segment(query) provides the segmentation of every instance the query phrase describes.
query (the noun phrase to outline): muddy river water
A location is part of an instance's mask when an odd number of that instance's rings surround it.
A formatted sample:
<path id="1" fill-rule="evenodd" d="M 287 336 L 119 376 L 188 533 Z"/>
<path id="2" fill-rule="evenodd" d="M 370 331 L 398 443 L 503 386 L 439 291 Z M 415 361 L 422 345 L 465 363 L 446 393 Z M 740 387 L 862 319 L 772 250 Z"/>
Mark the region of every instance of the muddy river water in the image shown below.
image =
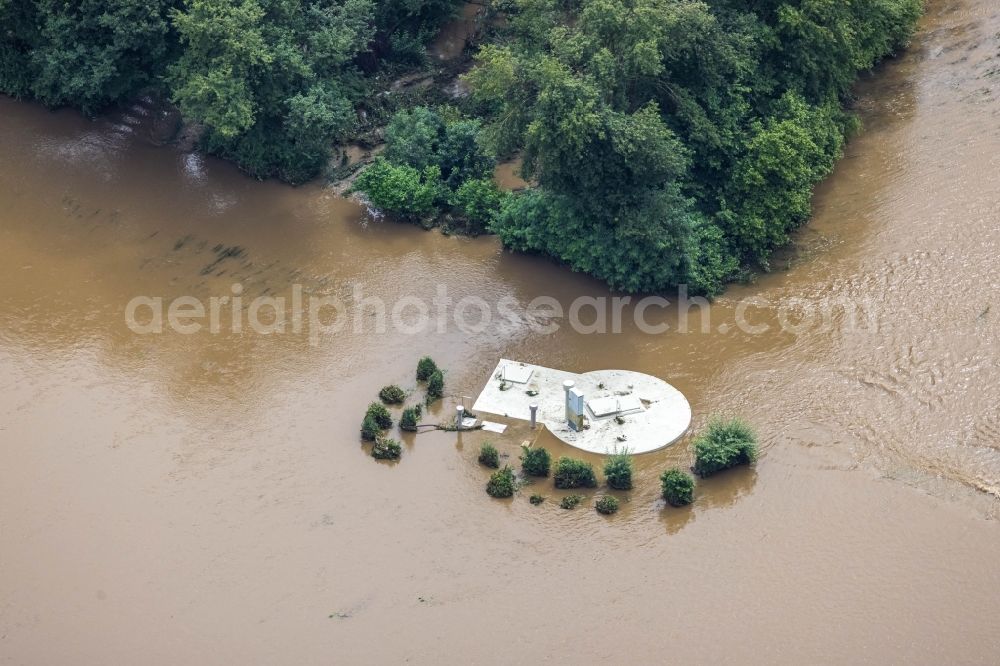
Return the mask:
<path id="1" fill-rule="evenodd" d="M 550 297 L 568 309 L 575 298 L 615 297 L 596 282 L 537 258 L 505 254 L 494 238 L 456 238 L 379 220 L 317 185 L 297 189 L 245 179 L 230 165 L 154 144 L 152 108 L 142 104 L 96 121 L 0 98 L 0 663 L 318 663 L 582 661 L 997 663 L 1000 646 L 1000 6 L 990 0 L 932 0 L 913 47 L 860 84 L 858 110 L 866 126 L 815 198 L 816 217 L 770 273 L 715 300 L 702 330 L 702 310 L 646 309 L 665 332 L 636 324 L 636 300 L 622 306 L 620 332 L 587 333 L 526 308 L 537 297 Z M 361 414 L 380 386 L 394 381 L 411 390 L 415 361 L 427 353 L 447 369 L 447 396 L 426 419 L 445 419 L 461 396 L 475 396 L 500 355 L 576 371 L 619 367 L 663 376 L 688 395 L 699 427 L 713 413 L 742 414 L 762 433 L 759 465 L 700 482 L 693 507 L 667 510 L 658 499 L 658 475 L 666 466 L 690 464 L 689 440 L 637 458 L 637 485 L 615 517 L 602 518 L 589 506 L 563 511 L 550 484 L 541 483 L 506 502 L 488 499 L 476 454 L 485 434 L 433 432 L 405 438 L 400 464 L 371 460 L 356 434 Z M 296 292 L 355 304 L 342 329 L 265 331 L 222 325 L 218 331 L 136 333 L 126 324 L 125 308 L 132 298 L 286 297 Z M 480 325 L 409 325 L 443 289 L 454 302 L 509 304 L 515 314 Z M 513 463 L 528 429 L 514 421 L 505 436 L 489 436 Z M 406 297 L 399 320 L 380 327 L 379 303 L 392 310 Z M 558 455 L 573 452 L 544 432 L 538 439 Z M 525 497 L 536 490 L 549 498 L 536 508 Z"/>

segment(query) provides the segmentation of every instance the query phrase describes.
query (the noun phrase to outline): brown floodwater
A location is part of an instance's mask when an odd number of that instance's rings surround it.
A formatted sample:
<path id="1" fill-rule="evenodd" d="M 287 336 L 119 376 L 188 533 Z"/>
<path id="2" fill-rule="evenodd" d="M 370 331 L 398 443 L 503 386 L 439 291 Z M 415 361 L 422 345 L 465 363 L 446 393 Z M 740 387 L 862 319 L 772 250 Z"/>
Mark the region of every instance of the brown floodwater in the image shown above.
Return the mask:
<path id="1" fill-rule="evenodd" d="M 567 307 L 578 297 L 614 297 L 600 284 L 539 258 L 505 254 L 495 239 L 450 237 L 376 219 L 317 184 L 297 189 L 245 179 L 230 165 L 156 144 L 156 112 L 143 103 L 95 121 L 0 98 L 0 663 L 319 663 L 583 661 L 996 663 L 1000 649 L 1000 179 L 1000 7 L 989 0 L 932 0 L 912 49 L 860 84 L 858 110 L 866 126 L 815 198 L 816 217 L 769 273 L 716 299 L 705 333 L 696 307 L 684 333 L 676 309 L 648 309 L 670 331 L 645 333 L 634 322 L 635 302 L 623 306 L 621 333 L 537 332 L 544 318 L 519 311 L 476 332 L 451 324 L 416 333 L 392 322 L 379 332 L 379 303 L 476 296 L 491 306 L 552 296 Z M 658 475 L 666 466 L 690 464 L 689 440 L 636 459 L 636 486 L 612 518 L 593 512 L 594 492 L 574 511 L 561 510 L 551 483 L 537 482 L 509 501 L 490 500 L 476 456 L 485 432 L 406 435 L 399 464 L 376 463 L 357 437 L 360 415 L 384 383 L 417 390 L 412 368 L 425 353 L 447 368 L 447 395 L 424 421 L 444 420 L 463 396 L 475 396 L 500 355 L 577 371 L 621 367 L 662 376 L 688 395 L 698 428 L 714 413 L 743 415 L 760 431 L 763 453 L 758 465 L 699 482 L 693 507 L 670 510 L 658 500 Z M 125 307 L 135 296 L 208 299 L 232 294 L 237 282 L 244 297 L 327 296 L 345 303 L 351 321 L 339 332 L 232 330 L 136 334 L 125 323 Z M 514 464 L 521 441 L 536 438 L 556 454 L 580 454 L 514 420 L 504 436 L 488 436 Z M 535 491 L 549 498 L 537 508 L 526 500 Z M 738 321 L 771 327 L 756 335 Z"/>

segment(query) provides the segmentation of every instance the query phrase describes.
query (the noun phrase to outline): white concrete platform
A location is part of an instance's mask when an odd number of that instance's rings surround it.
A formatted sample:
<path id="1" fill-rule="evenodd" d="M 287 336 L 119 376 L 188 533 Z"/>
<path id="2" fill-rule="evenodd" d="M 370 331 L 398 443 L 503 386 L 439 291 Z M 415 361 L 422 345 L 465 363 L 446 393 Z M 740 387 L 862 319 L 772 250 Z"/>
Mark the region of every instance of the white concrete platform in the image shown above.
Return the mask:
<path id="1" fill-rule="evenodd" d="M 621 370 L 601 370 L 579 374 L 501 359 L 471 410 L 525 420 L 530 420 L 529 404 L 538 403 L 538 422 L 563 441 L 585 451 L 602 454 L 626 448 L 634 454 L 650 452 L 672 444 L 686 432 L 693 417 L 689 403 L 680 391 L 661 379 L 643 373 Z M 563 382 L 567 380 L 575 381 L 575 389 L 584 394 L 586 405 L 585 417 L 588 427 L 578 433 L 567 424 Z M 528 378 L 523 382 L 516 382 L 511 378 Z"/>

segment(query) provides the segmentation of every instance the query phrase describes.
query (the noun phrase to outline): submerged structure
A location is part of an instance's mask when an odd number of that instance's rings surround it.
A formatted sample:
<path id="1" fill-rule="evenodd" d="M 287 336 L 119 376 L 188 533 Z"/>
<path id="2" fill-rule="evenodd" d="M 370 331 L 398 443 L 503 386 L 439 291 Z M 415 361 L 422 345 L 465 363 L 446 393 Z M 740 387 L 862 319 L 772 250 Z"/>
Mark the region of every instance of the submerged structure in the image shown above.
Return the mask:
<path id="1" fill-rule="evenodd" d="M 505 359 L 501 359 L 473 406 L 473 411 L 524 420 L 536 419 L 558 438 L 571 445 L 586 451 L 602 454 L 626 448 L 633 453 L 650 452 L 672 444 L 688 430 L 692 417 L 690 405 L 682 393 L 663 380 L 644 373 L 622 370 L 601 370 L 578 374 Z"/>

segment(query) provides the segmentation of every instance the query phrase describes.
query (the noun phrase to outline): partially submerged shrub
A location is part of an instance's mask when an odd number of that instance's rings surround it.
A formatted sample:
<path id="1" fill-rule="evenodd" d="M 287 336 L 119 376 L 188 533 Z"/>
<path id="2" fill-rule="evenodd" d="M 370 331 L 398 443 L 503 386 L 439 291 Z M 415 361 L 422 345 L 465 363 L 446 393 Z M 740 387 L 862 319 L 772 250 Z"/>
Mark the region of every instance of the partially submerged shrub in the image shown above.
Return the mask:
<path id="1" fill-rule="evenodd" d="M 758 454 L 756 436 L 750 425 L 740 419 L 724 420 L 715 418 L 710 421 L 706 430 L 695 439 L 694 444 L 695 459 L 694 470 L 699 476 L 706 477 L 733 466 L 755 463 Z"/>
<path id="2" fill-rule="evenodd" d="M 374 402 L 369 405 L 365 416 L 371 416 L 375 421 L 380 429 L 387 429 L 391 427 L 393 422 L 390 414 L 384 405 Z"/>
<path id="3" fill-rule="evenodd" d="M 437 399 L 443 398 L 444 384 L 443 374 L 440 369 L 436 369 L 429 377 L 427 385 L 427 402 L 429 403 Z"/>
<path id="4" fill-rule="evenodd" d="M 499 454 L 497 449 L 489 442 L 486 442 L 481 445 L 478 461 L 485 466 L 493 468 L 499 468 Z"/>
<path id="5" fill-rule="evenodd" d="M 633 485 L 632 480 L 633 468 L 632 457 L 626 448 L 620 451 L 616 449 L 607 459 L 604 466 L 604 474 L 608 487 L 618 490 L 627 490 L 632 489 Z"/>
<path id="6" fill-rule="evenodd" d="M 490 478 L 486 487 L 486 491 L 491 497 L 498 498 L 505 498 L 512 497 L 516 489 L 516 479 L 513 470 L 508 466 L 504 466 L 504 468 L 492 473 Z"/>
<path id="7" fill-rule="evenodd" d="M 372 414 L 366 413 L 361 426 L 361 436 L 364 441 L 375 441 L 382 431 L 377 422 Z"/>
<path id="8" fill-rule="evenodd" d="M 388 437 L 378 436 L 372 449 L 372 457 L 378 459 L 384 459 L 395 460 L 400 458 L 401 454 L 402 448 L 399 442 Z"/>
<path id="9" fill-rule="evenodd" d="M 530 496 L 529 500 L 532 505 L 538 505 L 544 502 L 545 498 L 544 496 L 538 494 L 534 494 Z"/>
<path id="10" fill-rule="evenodd" d="M 422 414 L 422 408 L 420 404 L 412 407 L 405 408 L 402 412 L 400 419 L 400 429 L 404 431 L 414 432 L 417 431 L 417 426 Z"/>
<path id="11" fill-rule="evenodd" d="M 384 403 L 391 404 L 402 404 L 405 399 L 406 395 L 402 388 L 396 385 L 389 385 L 382 388 L 379 393 L 379 397 Z"/>
<path id="12" fill-rule="evenodd" d="M 609 515 L 618 511 L 619 507 L 619 503 L 618 499 L 610 495 L 605 495 L 598 499 L 595 505 L 596 510 L 602 514 Z"/>
<path id="13" fill-rule="evenodd" d="M 569 495 L 562 498 L 560 504 L 561 508 L 566 509 L 573 509 L 582 501 L 583 497 L 579 495 Z"/>
<path id="14" fill-rule="evenodd" d="M 661 489 L 663 499 L 673 506 L 683 506 L 691 503 L 693 499 L 694 480 L 691 475 L 677 468 L 672 468 L 665 471 L 661 476 Z"/>
<path id="15" fill-rule="evenodd" d="M 561 456 L 556 463 L 553 476 L 555 488 L 567 489 L 583 487 L 593 488 L 597 486 L 597 480 L 591 464 L 580 460 Z"/>
<path id="16" fill-rule="evenodd" d="M 435 362 L 429 357 L 423 357 L 418 361 L 416 373 L 416 379 L 419 381 L 427 381 L 438 368 Z"/>
<path id="17" fill-rule="evenodd" d="M 546 477 L 549 475 L 551 463 L 551 457 L 548 451 L 542 447 L 531 447 L 523 445 L 521 458 L 522 464 L 522 470 L 524 474 L 529 476 Z"/>

